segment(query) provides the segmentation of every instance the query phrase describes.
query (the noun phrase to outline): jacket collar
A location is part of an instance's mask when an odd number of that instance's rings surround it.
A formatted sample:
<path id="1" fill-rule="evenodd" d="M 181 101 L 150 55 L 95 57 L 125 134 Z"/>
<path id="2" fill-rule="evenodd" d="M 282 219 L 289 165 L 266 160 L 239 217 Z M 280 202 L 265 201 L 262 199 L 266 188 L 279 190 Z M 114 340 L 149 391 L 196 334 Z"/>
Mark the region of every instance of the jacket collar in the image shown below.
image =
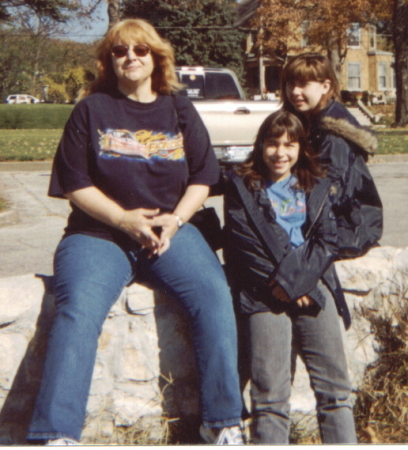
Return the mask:
<path id="1" fill-rule="evenodd" d="M 351 113 L 341 104 L 333 100 L 328 106 L 321 111 L 313 120 L 311 126 L 311 136 L 316 139 L 320 139 L 320 130 L 322 130 L 344 139 L 358 146 L 362 151 L 365 156 L 374 154 L 378 146 L 378 141 L 376 135 L 370 130 L 361 126 Z"/>

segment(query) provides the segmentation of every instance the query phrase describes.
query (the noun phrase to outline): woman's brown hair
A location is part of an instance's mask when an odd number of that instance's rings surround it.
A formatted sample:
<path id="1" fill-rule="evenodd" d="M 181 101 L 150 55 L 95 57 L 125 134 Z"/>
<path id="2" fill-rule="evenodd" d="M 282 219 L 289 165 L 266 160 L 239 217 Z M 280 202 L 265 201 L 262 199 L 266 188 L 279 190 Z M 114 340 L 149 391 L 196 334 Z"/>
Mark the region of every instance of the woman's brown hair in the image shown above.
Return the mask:
<path id="1" fill-rule="evenodd" d="M 292 112 L 298 116 L 299 114 L 292 105 L 288 98 L 286 88 L 288 83 L 305 83 L 312 81 L 323 83 L 326 79 L 330 81 L 330 89 L 323 100 L 325 104 L 330 99 L 340 101 L 340 86 L 333 68 L 328 58 L 318 53 L 303 53 L 292 58 L 287 62 L 283 69 L 281 77 L 281 93 L 283 101 L 283 109 Z"/>
<path id="2" fill-rule="evenodd" d="M 313 154 L 304 128 L 298 117 L 291 113 L 282 109 L 266 117 L 258 132 L 254 145 L 254 149 L 245 162 L 240 166 L 235 169 L 236 173 L 243 177 L 247 185 L 257 191 L 265 186 L 265 180 L 269 179 L 269 174 L 268 169 L 263 157 L 265 143 L 272 138 L 280 138 L 286 131 L 290 140 L 294 142 L 299 142 L 299 155 L 298 160 L 292 168 L 291 172 L 297 179 L 296 188 L 303 189 L 308 192 L 313 188 L 317 177 L 321 177 L 324 174 L 316 158 Z"/>
<path id="3" fill-rule="evenodd" d="M 96 92 L 104 92 L 111 93 L 117 89 L 117 77 L 113 69 L 112 60 L 112 47 L 115 41 L 119 39 L 124 42 L 128 42 L 132 41 L 136 43 L 148 45 L 151 51 L 154 62 L 154 69 L 152 75 L 152 89 L 155 93 L 162 94 L 168 94 L 181 88 L 174 69 L 174 52 L 170 43 L 159 36 L 154 27 L 144 20 L 140 19 L 127 19 L 117 23 L 108 31 L 106 35 L 98 45 L 96 54 L 97 78 L 87 87 L 80 93 L 79 99 Z"/>

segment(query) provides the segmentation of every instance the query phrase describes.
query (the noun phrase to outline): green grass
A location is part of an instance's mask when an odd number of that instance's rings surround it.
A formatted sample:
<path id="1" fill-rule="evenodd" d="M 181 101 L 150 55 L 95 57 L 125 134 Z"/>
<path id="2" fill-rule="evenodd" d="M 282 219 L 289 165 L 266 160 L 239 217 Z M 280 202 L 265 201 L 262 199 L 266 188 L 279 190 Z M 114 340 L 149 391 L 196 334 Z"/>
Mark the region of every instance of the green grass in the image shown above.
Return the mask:
<path id="1" fill-rule="evenodd" d="M 377 154 L 408 154 L 408 129 L 388 129 L 382 130 L 382 129 L 377 131 L 377 135 L 379 140 L 379 146 Z"/>
<path id="2" fill-rule="evenodd" d="M 52 159 L 55 153 L 63 130 L 59 129 L 41 130 L 36 129 L 26 130 L 4 130 L 0 129 L 0 161 L 28 161 Z"/>
<path id="3" fill-rule="evenodd" d="M 62 129 L 42 129 L 10 130 L 0 129 L 0 161 L 28 161 L 53 159 L 58 143 L 62 133 Z M 379 148 L 376 154 L 408 154 L 408 129 L 379 129 L 377 133 L 379 140 Z M 37 105 L 26 105 L 30 108 Z M 45 105 L 49 107 L 54 105 Z"/>
<path id="4" fill-rule="evenodd" d="M 72 110 L 74 105 L 62 104 L 0 104 L 0 129 L 62 129 L 64 126 Z"/>

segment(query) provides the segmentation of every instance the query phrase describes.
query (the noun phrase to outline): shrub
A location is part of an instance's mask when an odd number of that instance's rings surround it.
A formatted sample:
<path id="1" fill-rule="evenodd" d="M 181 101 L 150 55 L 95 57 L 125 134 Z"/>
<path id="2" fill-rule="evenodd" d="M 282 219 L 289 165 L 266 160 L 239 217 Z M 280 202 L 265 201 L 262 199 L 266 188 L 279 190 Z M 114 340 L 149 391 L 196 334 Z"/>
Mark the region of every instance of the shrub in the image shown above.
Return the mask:
<path id="1" fill-rule="evenodd" d="M 74 105 L 35 104 L 31 105 L 23 104 L 14 104 L 10 105 L 6 104 L 2 104 L 0 107 L 0 129 L 62 129 L 67 121 Z"/>

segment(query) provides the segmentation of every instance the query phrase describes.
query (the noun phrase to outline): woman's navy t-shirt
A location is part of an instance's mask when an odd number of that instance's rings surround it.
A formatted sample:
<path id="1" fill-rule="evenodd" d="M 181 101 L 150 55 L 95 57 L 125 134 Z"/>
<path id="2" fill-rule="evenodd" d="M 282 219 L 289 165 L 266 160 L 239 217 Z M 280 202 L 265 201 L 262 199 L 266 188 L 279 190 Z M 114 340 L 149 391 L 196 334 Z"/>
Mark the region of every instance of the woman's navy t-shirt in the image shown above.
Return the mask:
<path id="1" fill-rule="evenodd" d="M 196 110 L 189 99 L 179 96 L 159 96 L 153 103 L 142 103 L 131 100 L 118 92 L 112 95 L 98 93 L 88 96 L 76 105 L 67 123 L 55 157 L 49 191 L 49 196 L 64 198 L 63 194 L 94 185 L 128 211 L 137 208 L 160 209 L 161 213 L 173 211 L 189 184 L 213 185 L 219 180 L 219 166 L 210 142 L 208 133 Z M 73 204 L 65 235 L 76 233 L 88 234 L 123 243 L 132 243 L 127 235 L 91 217 Z"/>

